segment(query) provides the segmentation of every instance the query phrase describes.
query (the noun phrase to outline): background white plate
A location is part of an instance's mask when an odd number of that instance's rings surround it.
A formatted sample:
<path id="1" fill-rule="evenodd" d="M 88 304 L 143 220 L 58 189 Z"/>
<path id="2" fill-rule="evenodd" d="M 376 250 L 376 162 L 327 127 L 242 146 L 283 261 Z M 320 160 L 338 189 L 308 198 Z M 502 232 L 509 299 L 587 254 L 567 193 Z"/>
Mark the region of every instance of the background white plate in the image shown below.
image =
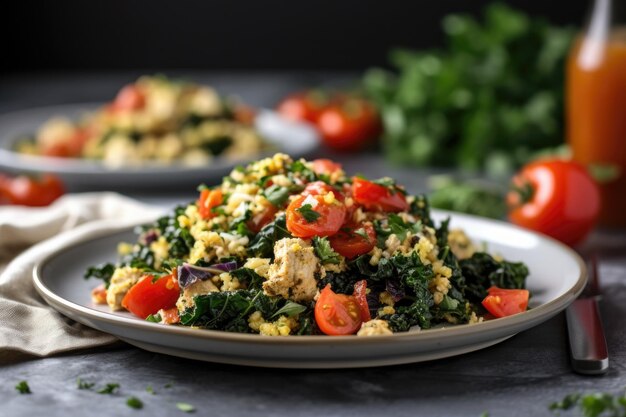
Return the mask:
<path id="1" fill-rule="evenodd" d="M 271 337 L 154 324 L 137 318 L 128 313 L 111 313 L 107 306 L 96 306 L 91 303 L 90 290 L 99 282 L 83 280 L 83 274 L 88 266 L 117 259 L 116 248 L 119 241 L 135 242 L 135 237 L 130 229 L 116 230 L 106 228 L 58 250 L 42 261 L 34 270 L 34 283 L 39 293 L 55 309 L 79 322 L 111 334 L 146 350 L 195 359 L 235 364 L 271 367 L 313 368 L 363 367 L 407 363 L 442 358 L 476 350 L 495 344 L 548 319 L 564 309 L 581 293 L 586 280 L 585 266 L 579 256 L 569 248 L 555 241 L 505 223 L 454 213 L 451 226 L 464 228 L 475 241 L 487 244 L 489 251 L 503 255 L 508 260 L 525 262 L 531 271 L 526 285 L 532 291 L 531 309 L 525 313 L 472 325 L 464 325 L 375 337 L 344 336 L 340 337 L 315 336 Z M 439 221 L 450 213 L 435 211 L 433 217 Z"/>
<path id="2" fill-rule="evenodd" d="M 13 172 L 48 172 L 58 174 L 69 186 L 86 187 L 109 190 L 132 187 L 163 187 L 188 184 L 194 187 L 201 183 L 219 182 L 235 165 L 243 164 L 280 151 L 288 154 L 295 158 L 306 157 L 319 146 L 319 134 L 312 126 L 287 120 L 270 110 L 261 110 L 255 120 L 255 126 L 263 137 L 276 148 L 264 153 L 236 160 L 218 157 L 209 165 L 202 167 L 191 167 L 180 165 L 165 165 L 148 164 L 138 167 L 109 168 L 98 161 L 24 155 L 14 152 L 14 145 L 19 136 L 32 135 L 48 118 L 61 116 L 76 120 L 83 114 L 98 108 L 101 104 L 90 103 L 44 107 L 8 113 L 0 115 L 0 167 Z"/>

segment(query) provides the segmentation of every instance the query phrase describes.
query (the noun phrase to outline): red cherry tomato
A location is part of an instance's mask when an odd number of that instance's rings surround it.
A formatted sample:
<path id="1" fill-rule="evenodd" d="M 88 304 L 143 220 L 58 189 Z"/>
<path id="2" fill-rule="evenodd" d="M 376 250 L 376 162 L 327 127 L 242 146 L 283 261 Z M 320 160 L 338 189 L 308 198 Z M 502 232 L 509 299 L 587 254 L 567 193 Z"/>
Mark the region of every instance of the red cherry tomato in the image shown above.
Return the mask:
<path id="1" fill-rule="evenodd" d="M 223 195 L 220 189 L 211 190 L 206 189 L 202 190 L 199 198 L 196 203 L 200 214 L 202 218 L 206 220 L 212 218 L 216 216 L 216 213 L 212 211 L 216 207 L 222 204 L 223 200 Z"/>
<path id="2" fill-rule="evenodd" d="M 85 144 L 89 136 L 89 131 L 86 129 L 77 128 L 72 135 L 65 140 L 64 141 L 56 142 L 54 144 L 42 147 L 41 153 L 46 156 L 67 158 L 68 157 L 79 157 L 82 153 Z"/>
<path id="3" fill-rule="evenodd" d="M 329 238 L 330 246 L 337 252 L 348 259 L 352 259 L 360 255 L 370 252 L 374 247 L 376 243 L 376 234 L 373 226 L 369 223 L 365 223 L 358 226 L 343 226 L 341 230 Z"/>
<path id="4" fill-rule="evenodd" d="M 112 104 L 108 107 L 115 112 L 127 112 L 141 109 L 145 107 L 146 101 L 144 93 L 134 84 L 129 84 L 122 88 L 118 93 Z"/>
<path id="5" fill-rule="evenodd" d="M 137 316 L 145 319 L 148 315 L 155 314 L 162 309 L 166 310 L 175 307 L 180 293 L 180 290 L 177 279 L 173 274 L 154 279 L 153 275 L 148 275 L 143 278 L 129 290 L 122 300 L 122 306 Z"/>
<path id="6" fill-rule="evenodd" d="M 373 104 L 365 100 L 352 97 L 335 104 L 331 105 L 321 112 L 317 121 L 318 128 L 325 143 L 332 148 L 341 151 L 356 151 L 362 149 L 380 134 L 381 130 L 381 125 L 377 111 Z"/>
<path id="7" fill-rule="evenodd" d="M 64 186 L 59 178 L 51 174 L 45 174 L 39 180 L 26 176 L 20 176 L 13 178 L 0 174 L 0 204 L 3 200 L 7 204 L 23 205 L 28 206 L 47 206 L 64 194 Z"/>
<path id="8" fill-rule="evenodd" d="M 305 189 L 300 193 L 303 195 L 324 195 L 332 191 L 336 198 L 342 202 L 345 200 L 344 195 L 336 188 L 322 181 L 316 181 L 306 185 Z"/>
<path id="9" fill-rule="evenodd" d="M 600 210 L 600 193 L 597 185 L 582 165 L 572 161 L 556 160 L 540 160 L 526 165 L 513 179 L 513 189 L 507 196 L 507 202 L 509 206 L 509 217 L 510 221 L 520 226 L 546 234 L 559 240 L 569 245 L 575 245 L 583 241 L 593 228 Z"/>
<path id="10" fill-rule="evenodd" d="M 326 95 L 320 92 L 312 91 L 306 92 L 299 92 L 288 96 L 279 103 L 277 110 L 281 115 L 289 119 L 297 121 L 304 121 L 315 124 L 319 117 L 320 112 L 327 106 L 328 101 Z"/>
<path id="11" fill-rule="evenodd" d="M 361 311 L 361 318 L 362 322 L 366 322 L 371 320 L 371 316 L 368 303 L 367 302 L 367 280 L 362 280 L 354 283 L 354 291 L 353 295 L 360 307 Z"/>
<path id="12" fill-rule="evenodd" d="M 346 212 L 345 205 L 337 199 L 331 203 L 326 202 L 324 195 L 300 195 L 293 200 L 286 209 L 286 222 L 287 228 L 292 235 L 301 238 L 310 238 L 314 236 L 330 236 L 336 233 L 344 222 Z"/>
<path id="13" fill-rule="evenodd" d="M 355 297 L 347 295 L 334 293 L 328 284 L 321 292 L 319 297 L 315 305 L 314 313 L 316 322 L 320 330 L 327 335 L 346 335 L 355 334 L 359 329 L 362 323 L 361 313 L 361 309 Z"/>
<path id="14" fill-rule="evenodd" d="M 367 209 L 374 211 L 397 212 L 406 211 L 409 207 L 404 194 L 400 190 L 391 188 L 356 177 L 354 177 L 352 187 L 352 195 L 355 201 Z"/>
<path id="15" fill-rule="evenodd" d="M 516 314 L 526 311 L 527 309 L 529 298 L 529 291 L 524 289 L 503 289 L 493 286 L 488 289 L 488 294 L 482 302 L 482 304 L 494 317 L 499 318 Z"/>
<path id="16" fill-rule="evenodd" d="M 330 175 L 338 171 L 342 171 L 342 165 L 333 161 L 329 159 L 317 159 L 313 161 L 313 170 L 316 174 L 321 175 L 321 174 Z"/>

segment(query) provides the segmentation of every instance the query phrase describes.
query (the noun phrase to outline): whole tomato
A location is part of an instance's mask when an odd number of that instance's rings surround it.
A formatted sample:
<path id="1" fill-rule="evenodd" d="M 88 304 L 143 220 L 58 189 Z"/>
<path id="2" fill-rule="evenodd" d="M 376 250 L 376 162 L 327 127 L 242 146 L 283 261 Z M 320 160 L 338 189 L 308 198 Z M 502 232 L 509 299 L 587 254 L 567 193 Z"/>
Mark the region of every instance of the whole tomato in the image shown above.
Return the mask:
<path id="1" fill-rule="evenodd" d="M 316 124 L 320 114 L 329 104 L 328 96 L 323 92 L 314 90 L 298 92 L 288 96 L 281 101 L 277 107 L 277 111 L 286 118 L 297 121 L 305 121 L 314 124 Z"/>
<path id="2" fill-rule="evenodd" d="M 381 130 L 381 125 L 378 113 L 374 105 L 368 101 L 364 99 L 356 97 L 350 97 L 334 103 L 329 106 L 321 112 L 317 121 L 318 128 L 325 143 L 330 147 L 336 150 L 343 151 L 356 151 L 362 149 L 380 134 Z"/>
<path id="3" fill-rule="evenodd" d="M 54 175 L 48 174 L 43 175 L 40 179 L 37 179 L 23 175 L 13 178 L 0 173 L 0 204 L 9 204 L 31 206 L 47 206 L 64 194 L 64 187 L 60 179 Z"/>
<path id="4" fill-rule="evenodd" d="M 507 195 L 510 221 L 523 227 L 543 233 L 572 246 L 582 242 L 593 228 L 599 213 L 600 205 L 600 196 L 598 186 L 583 166 L 573 161 L 550 159 L 536 161 L 528 164 L 513 178 L 511 191 Z"/>

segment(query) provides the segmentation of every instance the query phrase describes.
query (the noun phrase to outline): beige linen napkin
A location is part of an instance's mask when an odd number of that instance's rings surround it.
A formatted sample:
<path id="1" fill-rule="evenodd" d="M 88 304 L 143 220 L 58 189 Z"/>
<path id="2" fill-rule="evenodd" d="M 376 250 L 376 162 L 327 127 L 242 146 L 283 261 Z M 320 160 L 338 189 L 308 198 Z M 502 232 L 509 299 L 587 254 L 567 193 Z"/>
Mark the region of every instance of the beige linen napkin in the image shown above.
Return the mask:
<path id="1" fill-rule="evenodd" d="M 34 288 L 32 281 L 32 269 L 42 257 L 63 245 L 83 238 L 104 225 L 114 227 L 151 221 L 165 210 L 147 205 L 114 193 L 90 193 L 64 196 L 48 207 L 36 208 L 0 206 L 0 362 L 23 356 L 45 356 L 67 351 L 110 344 L 116 341 L 114 337 L 78 324 L 56 312 L 43 301 Z"/>

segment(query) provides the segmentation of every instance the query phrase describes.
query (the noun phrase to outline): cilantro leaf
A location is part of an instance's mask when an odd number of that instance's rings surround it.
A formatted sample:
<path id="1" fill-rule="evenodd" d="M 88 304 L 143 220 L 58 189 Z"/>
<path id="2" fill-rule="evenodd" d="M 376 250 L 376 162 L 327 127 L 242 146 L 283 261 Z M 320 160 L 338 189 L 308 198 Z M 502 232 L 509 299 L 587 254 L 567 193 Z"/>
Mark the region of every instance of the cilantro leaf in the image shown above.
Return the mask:
<path id="1" fill-rule="evenodd" d="M 312 208 L 311 204 L 305 204 L 295 210 L 300 213 L 302 215 L 306 222 L 311 223 L 312 223 L 318 220 L 321 215 L 320 213 L 312 209 Z"/>
<path id="2" fill-rule="evenodd" d="M 31 394 L 31 391 L 27 381 L 20 381 L 15 387 L 16 390 L 21 394 Z"/>
<path id="3" fill-rule="evenodd" d="M 320 260 L 322 264 L 339 264 L 341 261 L 341 256 L 331 247 L 329 242 L 326 237 L 319 237 L 315 236 L 312 240 L 315 253 Z"/>
<path id="4" fill-rule="evenodd" d="M 266 199 L 273 205 L 277 207 L 281 207 L 287 200 L 291 192 L 290 187 L 279 186 L 275 184 L 266 189 L 263 193 Z"/>
<path id="5" fill-rule="evenodd" d="M 289 317 L 295 316 L 305 311 L 306 307 L 302 305 L 292 301 L 287 301 L 287 303 L 270 317 L 270 320 L 281 315 L 285 315 Z"/>

